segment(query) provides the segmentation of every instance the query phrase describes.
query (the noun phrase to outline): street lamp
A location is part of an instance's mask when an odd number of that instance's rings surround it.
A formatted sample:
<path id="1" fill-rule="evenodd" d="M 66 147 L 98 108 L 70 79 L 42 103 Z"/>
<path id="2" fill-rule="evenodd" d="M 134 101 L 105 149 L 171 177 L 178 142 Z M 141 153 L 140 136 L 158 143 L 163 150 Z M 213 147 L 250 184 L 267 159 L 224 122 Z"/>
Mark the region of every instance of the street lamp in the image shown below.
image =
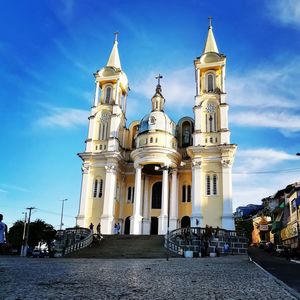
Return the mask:
<path id="1" fill-rule="evenodd" d="M 61 200 L 62 202 L 61 218 L 60 226 L 60 230 L 62 230 L 63 222 L 63 214 L 64 206 L 64 202 L 68 200 L 69 199 L 65 199 Z"/>

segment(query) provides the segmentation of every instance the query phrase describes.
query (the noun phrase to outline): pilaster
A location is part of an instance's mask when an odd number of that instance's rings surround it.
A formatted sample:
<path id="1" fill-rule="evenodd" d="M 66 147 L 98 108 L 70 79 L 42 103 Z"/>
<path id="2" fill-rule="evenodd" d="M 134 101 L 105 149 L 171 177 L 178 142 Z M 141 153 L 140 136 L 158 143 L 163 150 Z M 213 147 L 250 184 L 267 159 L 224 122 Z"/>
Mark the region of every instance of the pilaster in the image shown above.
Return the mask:
<path id="1" fill-rule="evenodd" d="M 178 219 L 178 186 L 177 169 L 173 169 L 172 172 L 171 190 L 170 201 L 170 227 L 169 225 L 170 231 L 177 229 Z"/>
<path id="2" fill-rule="evenodd" d="M 104 234 L 111 234 L 113 233 L 114 209 L 114 198 L 116 187 L 116 167 L 112 165 L 105 167 L 106 171 L 105 184 L 104 192 L 103 213 L 101 217 L 101 232 Z"/>
<path id="3" fill-rule="evenodd" d="M 158 234 L 166 234 L 167 232 L 168 212 L 168 198 L 169 194 L 168 185 L 169 185 L 168 180 L 168 168 L 163 168 L 163 172 L 162 189 L 162 201 L 161 214 L 158 219 L 159 219 L 158 230 Z"/>
<path id="4" fill-rule="evenodd" d="M 201 201 L 202 191 L 201 164 L 201 160 L 197 159 L 192 161 L 192 205 L 191 226 L 194 227 L 203 227 L 203 221 L 202 208 Z"/>

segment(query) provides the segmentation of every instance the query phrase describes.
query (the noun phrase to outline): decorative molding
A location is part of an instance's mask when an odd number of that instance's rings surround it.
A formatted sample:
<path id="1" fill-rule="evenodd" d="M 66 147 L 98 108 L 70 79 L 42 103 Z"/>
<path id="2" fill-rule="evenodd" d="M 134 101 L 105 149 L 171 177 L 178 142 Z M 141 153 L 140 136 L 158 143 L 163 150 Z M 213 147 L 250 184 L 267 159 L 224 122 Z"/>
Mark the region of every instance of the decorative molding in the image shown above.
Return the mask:
<path id="1" fill-rule="evenodd" d="M 116 171 L 116 166 L 112 165 L 107 165 L 106 167 L 105 165 L 106 173 L 115 173 Z"/>
<path id="2" fill-rule="evenodd" d="M 192 163 L 192 167 L 195 168 L 201 168 L 202 162 L 199 160 L 193 160 Z"/>
<path id="3" fill-rule="evenodd" d="M 229 159 L 222 159 L 221 162 L 222 166 L 225 167 L 231 167 L 232 165 L 232 161 Z"/>
<path id="4" fill-rule="evenodd" d="M 83 164 L 83 167 L 82 165 L 81 170 L 83 174 L 87 174 L 89 170 L 90 166 L 89 168 L 89 165 Z"/>

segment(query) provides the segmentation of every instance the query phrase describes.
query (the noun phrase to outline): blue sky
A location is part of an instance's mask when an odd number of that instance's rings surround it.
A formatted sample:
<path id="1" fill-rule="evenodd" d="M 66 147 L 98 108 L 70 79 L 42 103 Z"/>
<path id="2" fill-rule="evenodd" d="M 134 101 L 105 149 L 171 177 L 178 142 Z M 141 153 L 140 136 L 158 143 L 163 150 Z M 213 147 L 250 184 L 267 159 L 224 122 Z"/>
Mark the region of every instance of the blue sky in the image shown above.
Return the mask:
<path id="1" fill-rule="evenodd" d="M 300 72 L 300 0 L 202 1 L 195 0 L 177 1 L 116 1 L 53 0 L 49 1 L 5 1 L 0 12 L 0 100 L 1 136 L 0 209 L 8 225 L 23 217 L 22 213 L 26 207 L 33 206 L 37 208 L 32 219 L 41 218 L 57 227 L 60 222 L 61 199 L 66 198 L 64 224 L 73 227 L 78 210 L 81 178 L 81 162 L 76 154 L 84 150 L 84 141 L 87 135 L 87 118 L 93 99 L 94 85 L 93 72 L 104 66 L 111 50 L 115 31 L 119 31 L 119 49 L 122 66 L 129 79 L 131 90 L 128 100 L 127 125 L 133 120 L 140 119 L 151 109 L 150 100 L 155 88 L 155 75 L 160 72 L 164 77 L 162 81 L 163 93 L 166 99 L 166 111 L 175 122 L 185 115 L 193 116 L 192 110 L 195 92 L 193 62 L 196 56 L 201 55 L 207 32 L 208 16 L 212 15 L 214 31 L 219 50 L 227 56 L 227 100 L 230 106 L 229 116 L 232 142 L 239 146 L 233 172 L 233 207 L 250 203 L 259 203 L 260 199 L 295 181 L 300 181 L 300 158 L 294 155 L 300 151 L 299 77 Z"/>

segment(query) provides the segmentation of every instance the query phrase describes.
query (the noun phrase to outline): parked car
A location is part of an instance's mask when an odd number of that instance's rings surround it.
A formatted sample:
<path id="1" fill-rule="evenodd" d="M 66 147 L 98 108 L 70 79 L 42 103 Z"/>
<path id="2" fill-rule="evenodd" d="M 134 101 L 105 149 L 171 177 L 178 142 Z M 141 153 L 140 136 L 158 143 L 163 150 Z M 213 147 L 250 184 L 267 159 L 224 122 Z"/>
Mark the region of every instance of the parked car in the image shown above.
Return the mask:
<path id="1" fill-rule="evenodd" d="M 285 251 L 285 247 L 282 245 L 276 245 L 275 250 L 277 256 L 283 256 Z"/>
<path id="2" fill-rule="evenodd" d="M 40 257 L 41 253 L 42 252 L 38 249 L 34 249 L 32 252 L 32 256 L 33 258 L 37 258 Z"/>

